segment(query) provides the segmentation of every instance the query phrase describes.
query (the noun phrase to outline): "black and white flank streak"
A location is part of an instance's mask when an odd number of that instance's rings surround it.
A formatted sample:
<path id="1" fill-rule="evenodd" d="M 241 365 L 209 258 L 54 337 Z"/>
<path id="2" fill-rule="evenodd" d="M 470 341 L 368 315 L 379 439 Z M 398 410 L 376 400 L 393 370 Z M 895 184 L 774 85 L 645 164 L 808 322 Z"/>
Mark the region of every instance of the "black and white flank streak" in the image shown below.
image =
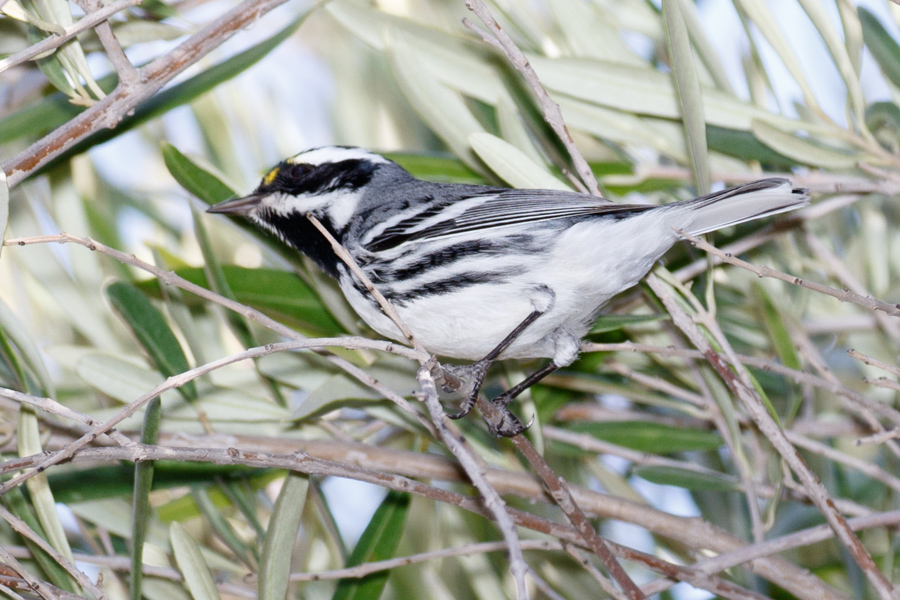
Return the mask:
<path id="1" fill-rule="evenodd" d="M 568 365 L 576 358 L 580 341 L 602 305 L 614 295 L 636 284 L 678 239 L 677 229 L 695 235 L 802 207 L 809 202 L 805 190 L 793 189 L 787 179 L 766 179 L 686 201 L 657 207 L 621 204 L 584 194 L 546 190 L 526 190 L 427 182 L 416 179 L 396 163 L 357 147 L 322 147 L 299 154 L 274 167 L 251 196 L 218 204 L 210 211 L 245 215 L 312 259 L 338 281 L 351 306 L 375 331 L 401 341 L 402 335 L 333 252 L 329 244 L 304 215 L 311 213 L 342 243 L 380 292 L 396 306 L 398 313 L 421 344 L 434 355 L 474 361 L 483 358 L 530 315 L 541 313 L 503 349 L 498 358 L 550 358 L 556 367 Z"/>

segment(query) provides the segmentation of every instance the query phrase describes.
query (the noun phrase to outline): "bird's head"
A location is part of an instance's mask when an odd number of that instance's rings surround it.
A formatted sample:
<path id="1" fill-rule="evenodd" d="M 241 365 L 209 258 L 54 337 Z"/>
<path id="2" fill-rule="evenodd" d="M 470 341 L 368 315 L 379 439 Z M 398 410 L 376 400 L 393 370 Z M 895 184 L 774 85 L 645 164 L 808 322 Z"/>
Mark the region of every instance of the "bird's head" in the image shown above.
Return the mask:
<path id="1" fill-rule="evenodd" d="M 382 168 L 404 171 L 392 161 L 361 148 L 351 147 L 327 146 L 305 151 L 281 162 L 266 173 L 253 193 L 247 196 L 221 202 L 209 208 L 207 212 L 244 216 L 312 258 L 326 271 L 336 276 L 337 261 L 327 242 L 308 220 L 307 214 L 313 214 L 340 242 L 357 209 L 365 189 Z"/>

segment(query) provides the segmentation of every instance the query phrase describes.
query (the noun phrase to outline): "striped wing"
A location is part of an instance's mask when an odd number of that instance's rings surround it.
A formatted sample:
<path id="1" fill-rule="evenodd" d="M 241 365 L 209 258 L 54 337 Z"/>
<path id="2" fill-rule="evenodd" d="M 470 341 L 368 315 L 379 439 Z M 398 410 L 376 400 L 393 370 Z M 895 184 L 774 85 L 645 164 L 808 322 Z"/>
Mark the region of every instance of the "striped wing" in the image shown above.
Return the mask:
<path id="1" fill-rule="evenodd" d="M 421 210 L 394 223 L 388 223 L 364 243 L 368 250 L 375 252 L 386 250 L 410 241 L 442 238 L 464 233 L 524 224 L 531 222 L 604 215 L 621 217 L 654 208 L 652 206 L 618 204 L 605 199 L 582 194 L 545 190 L 492 189 L 478 194 L 442 202 L 435 201 L 422 206 Z"/>

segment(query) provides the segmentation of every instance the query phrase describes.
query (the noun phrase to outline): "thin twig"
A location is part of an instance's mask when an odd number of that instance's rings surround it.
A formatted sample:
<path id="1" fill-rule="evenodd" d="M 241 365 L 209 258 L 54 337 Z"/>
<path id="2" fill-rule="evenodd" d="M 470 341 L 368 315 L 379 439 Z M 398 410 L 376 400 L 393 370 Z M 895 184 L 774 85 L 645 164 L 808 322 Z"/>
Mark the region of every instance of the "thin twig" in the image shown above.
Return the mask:
<path id="1" fill-rule="evenodd" d="M 577 147 L 564 121 L 558 104 L 550 97 L 527 58 L 505 31 L 498 24 L 482 0 L 466 0 L 466 7 L 482 21 L 512 64 L 523 76 L 537 98 L 545 121 L 552 127 L 569 153 L 582 182 L 593 196 L 601 196 L 596 179 L 589 165 Z M 494 47 L 499 47 L 485 36 L 466 19 L 462 22 Z"/>
<path id="2" fill-rule="evenodd" d="M 730 253 L 724 252 L 700 238 L 680 230 L 676 230 L 678 234 L 688 240 L 697 247 L 718 257 L 724 262 L 749 270 L 759 277 L 765 277 L 777 279 L 833 297 L 843 302 L 852 303 L 875 311 L 879 311 L 892 316 L 900 316 L 900 305 L 891 304 L 846 290 L 841 290 L 817 283 L 808 281 L 796 276 L 787 274 L 765 266 L 757 266 L 737 258 Z"/>
<path id="3" fill-rule="evenodd" d="M 213 361 L 170 377 L 124 407 L 114 416 L 107 421 L 91 428 L 89 432 L 60 450 L 44 457 L 32 470 L 18 475 L 0 485 L 0 496 L 32 476 L 45 470 L 49 467 L 70 458 L 81 448 L 93 442 L 97 437 L 108 432 L 114 427 L 138 411 L 151 400 L 165 392 L 182 386 L 199 377 L 220 368 L 246 359 L 255 358 L 278 352 L 302 348 L 321 348 L 323 344 L 317 340 L 303 340 L 269 344 L 251 349 Z M 336 341 L 341 344 L 339 337 Z"/>
<path id="4" fill-rule="evenodd" d="M 248 320 L 255 322 L 286 338 L 300 342 L 307 340 L 304 336 L 255 309 L 239 303 L 177 276 L 174 272 L 165 270 L 141 260 L 134 256 L 109 247 L 93 239 L 80 237 L 64 233 L 54 235 L 7 239 L 3 244 L 9 246 L 25 246 L 31 244 L 56 243 L 73 243 L 111 257 L 120 262 L 138 268 L 154 275 L 160 282 L 177 287 L 236 312 Z M 326 352 L 314 349 L 329 361 L 368 387 L 373 389 L 395 404 L 433 434 L 433 425 L 403 397 L 385 386 L 363 370 L 345 359 Z M 385 342 L 381 349 L 416 360 L 427 359 L 428 355 L 423 355 L 417 351 L 391 342 Z M 359 341 L 365 338 L 354 338 Z M 355 342 L 347 341 L 351 345 Z"/>
<path id="5" fill-rule="evenodd" d="M 507 511 L 506 504 L 486 477 L 483 464 L 479 464 L 475 459 L 476 455 L 464 437 L 457 431 L 451 432 L 450 428 L 456 429 L 449 421 L 440 403 L 432 370 L 439 367 L 436 362 L 423 365 L 418 371 L 417 377 L 422 393 L 422 399 L 428 409 L 440 437 L 443 442 L 458 460 L 474 485 L 482 495 L 486 507 L 495 518 L 508 546 L 510 555 L 510 569 L 516 583 L 518 598 L 528 598 L 528 591 L 524 581 L 527 568 L 522 551 L 521 544 L 512 519 Z"/>
<path id="6" fill-rule="evenodd" d="M 42 54 L 63 45 L 80 33 L 105 21 L 118 12 L 133 6 L 141 4 L 142 0 L 117 0 L 99 9 L 91 12 L 73 24 L 65 28 L 65 33 L 61 35 L 54 34 L 49 36 L 41 41 L 5 58 L 0 61 L 0 73 Z"/>
<path id="7" fill-rule="evenodd" d="M 343 477 L 423 496 L 439 502 L 444 502 L 492 519 L 493 515 L 480 499 L 425 484 L 409 477 L 377 471 L 381 464 L 358 452 L 361 446 L 313 441 L 263 439 L 268 443 L 295 444 L 284 453 L 273 453 L 256 446 L 239 436 L 215 436 L 228 438 L 234 445 L 210 447 L 201 445 L 193 447 L 157 446 L 83 448 L 73 456 L 73 460 L 90 462 L 127 460 L 135 462 L 153 460 L 192 461 L 224 465 L 240 465 L 263 468 L 282 468 L 313 475 Z M 700 519 L 674 516 L 644 505 L 634 503 L 576 486 L 570 486 L 579 505 L 592 507 L 593 513 L 601 517 L 627 521 L 647 527 L 654 533 L 697 547 L 703 547 L 720 553 L 746 547 L 742 541 Z M 810 573 L 779 557 L 767 557 L 746 565 L 749 569 L 801 598 L 812 600 L 839 599 L 843 597 Z M 714 593 L 726 583 L 608 541 L 616 556 L 641 563 L 652 569 Z M 545 493 L 533 476 L 488 467 L 486 474 L 492 486 L 502 493 L 525 493 L 524 497 L 547 500 Z M 516 524 L 589 549 L 581 536 L 574 528 L 510 508 L 508 512 Z M 315 456 L 312 452 L 325 445 L 361 466 L 341 463 Z M 410 464 L 419 467 L 423 463 L 444 461 L 438 457 L 407 452 L 412 457 Z M 38 464 L 42 455 L 15 460 L 18 467 Z M 453 481 L 464 481 L 463 470 L 451 468 L 446 474 L 453 474 Z M 370 448 L 370 452 L 396 454 L 400 452 L 381 448 Z M 190 437 L 179 435 L 169 437 L 181 444 Z M 514 481 L 518 482 L 518 487 L 508 487 Z M 298 444 L 307 451 L 296 450 Z M 211 438 L 198 436 L 201 441 Z"/>
<path id="8" fill-rule="evenodd" d="M 859 352 L 854 349 L 851 349 L 846 353 L 850 356 L 866 364 L 886 371 L 900 377 L 900 368 L 890 365 L 863 353 Z"/>
<path id="9" fill-rule="evenodd" d="M 129 60 L 115 35 L 109 22 L 104 21 L 99 23 L 95 28 L 98 37 L 105 51 L 117 74 L 119 84 L 133 85 L 139 82 L 139 72 Z M 101 0 L 76 0 L 86 13 L 94 12 L 102 8 Z"/>
<path id="10" fill-rule="evenodd" d="M 87 590 L 99 600 L 107 600 L 103 590 L 81 571 L 60 552 L 35 532 L 21 519 L 0 504 L 0 517 L 8 523 L 10 527 L 23 537 L 31 541 L 45 552 L 81 586 Z"/>
<path id="11" fill-rule="evenodd" d="M 647 279 L 648 284 L 672 316 L 674 322 L 698 349 L 702 351 L 709 362 L 739 399 L 762 432 L 800 479 L 809 497 L 823 515 L 840 540 L 847 548 L 882 600 L 891 600 L 895 588 L 879 569 L 869 553 L 849 527 L 845 519 L 836 509 L 823 484 L 809 468 L 772 417 L 755 391 L 744 382 L 747 376 L 740 362 L 734 365 L 742 377 L 737 376 L 720 354 L 713 349 L 710 343 L 690 317 L 675 300 L 660 279 L 652 273 Z"/>
<path id="12" fill-rule="evenodd" d="M 882 444 L 895 439 L 900 440 L 900 427 L 893 427 L 893 428 L 868 436 L 862 437 L 856 440 L 856 445 Z"/>
<path id="13" fill-rule="evenodd" d="M 167 83 L 236 33 L 250 26 L 263 15 L 283 4 L 287 0 L 244 0 L 241 4 L 205 26 L 173 50 L 138 69 L 138 77 L 131 83 L 121 82 L 114 91 L 69 121 L 21 152 L 13 158 L 2 163 L 2 169 L 8 176 L 8 185 L 12 188 L 33 172 L 92 134 L 103 129 L 113 128 L 131 111 L 162 88 Z"/>
<path id="14" fill-rule="evenodd" d="M 25 567 L 9 554 L 4 547 L 0 544 L 0 560 L 5 565 L 14 570 L 29 586 L 36 593 L 47 600 L 56 600 L 57 596 L 49 585 L 33 576 Z"/>
<path id="15" fill-rule="evenodd" d="M 395 308 L 381 293 L 364 273 L 350 254 L 321 223 L 312 213 L 306 213 L 306 217 L 328 241 L 336 255 L 343 261 L 353 274 L 366 288 L 379 305 L 384 313 L 391 319 L 403 335 L 417 351 L 427 356 L 425 349 L 417 342 L 412 333 L 400 317 Z M 420 359 L 420 365 L 424 365 L 428 358 Z"/>
<path id="16" fill-rule="evenodd" d="M 606 567 L 610 575 L 619 585 L 628 598 L 635 600 L 647 600 L 644 595 L 634 583 L 615 558 L 606 540 L 600 537 L 574 498 L 568 486 L 550 467 L 525 436 L 520 433 L 510 439 L 536 472 L 550 495 L 576 529 L 593 553 L 598 556 Z M 496 406 L 479 394 L 478 407 L 489 421 L 498 422 L 501 416 Z"/>

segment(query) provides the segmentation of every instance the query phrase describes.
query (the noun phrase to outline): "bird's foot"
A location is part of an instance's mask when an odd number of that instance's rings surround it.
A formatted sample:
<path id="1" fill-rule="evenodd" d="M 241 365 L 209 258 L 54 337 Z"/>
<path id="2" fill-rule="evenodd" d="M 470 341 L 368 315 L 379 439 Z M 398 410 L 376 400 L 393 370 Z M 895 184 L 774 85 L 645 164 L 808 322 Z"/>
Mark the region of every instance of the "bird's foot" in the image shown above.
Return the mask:
<path id="1" fill-rule="evenodd" d="M 455 365 L 448 365 L 442 366 L 441 386 L 444 391 L 448 393 L 456 392 L 465 397 L 458 412 L 447 412 L 447 416 L 452 419 L 460 419 L 469 414 L 474 406 L 491 362 L 486 360 L 481 360 L 472 364 L 463 366 Z"/>

